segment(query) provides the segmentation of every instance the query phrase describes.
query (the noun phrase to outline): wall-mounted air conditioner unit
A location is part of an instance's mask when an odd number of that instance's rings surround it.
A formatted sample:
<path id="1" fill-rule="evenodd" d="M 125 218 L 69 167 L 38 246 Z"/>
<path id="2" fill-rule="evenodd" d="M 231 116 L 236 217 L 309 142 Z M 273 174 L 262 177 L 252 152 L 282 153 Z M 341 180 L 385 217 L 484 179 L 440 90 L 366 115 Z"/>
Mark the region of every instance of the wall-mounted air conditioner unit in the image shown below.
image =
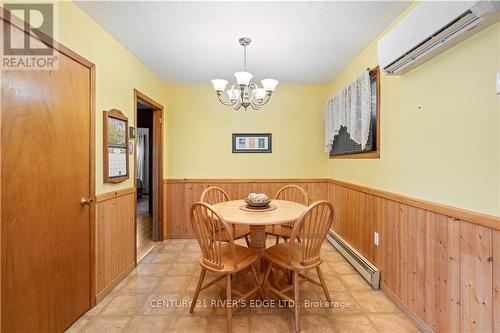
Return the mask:
<path id="1" fill-rule="evenodd" d="M 500 19 L 500 1 L 424 1 L 419 4 L 393 28 L 378 41 L 378 55 L 379 65 L 387 75 L 401 75 L 413 69 L 481 30 L 494 23 Z"/>

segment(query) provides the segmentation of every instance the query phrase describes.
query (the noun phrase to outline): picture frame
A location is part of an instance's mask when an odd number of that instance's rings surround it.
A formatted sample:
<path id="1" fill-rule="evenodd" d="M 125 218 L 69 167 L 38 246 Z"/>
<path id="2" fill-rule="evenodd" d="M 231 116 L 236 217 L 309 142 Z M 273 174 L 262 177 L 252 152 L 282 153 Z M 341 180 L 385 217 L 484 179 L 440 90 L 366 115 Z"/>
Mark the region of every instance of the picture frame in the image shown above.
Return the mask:
<path id="1" fill-rule="evenodd" d="M 114 109 L 103 112 L 103 162 L 104 172 L 103 174 L 105 183 L 119 183 L 129 179 L 129 154 L 130 150 L 129 143 L 129 135 L 128 118 L 119 110 Z"/>
<path id="2" fill-rule="evenodd" d="M 129 143 L 129 154 L 131 157 L 134 153 L 134 143 L 135 142 L 131 141 Z"/>
<path id="3" fill-rule="evenodd" d="M 232 133 L 232 153 L 272 153 L 272 133 Z"/>

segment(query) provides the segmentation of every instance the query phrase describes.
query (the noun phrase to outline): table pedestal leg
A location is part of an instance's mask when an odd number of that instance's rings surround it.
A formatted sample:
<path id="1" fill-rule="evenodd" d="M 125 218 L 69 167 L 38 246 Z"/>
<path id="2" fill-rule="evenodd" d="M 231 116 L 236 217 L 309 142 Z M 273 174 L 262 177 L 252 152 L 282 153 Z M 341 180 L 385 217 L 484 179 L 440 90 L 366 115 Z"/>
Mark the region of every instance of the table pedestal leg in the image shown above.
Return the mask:
<path id="1" fill-rule="evenodd" d="M 256 268 L 257 272 L 261 272 L 261 260 L 263 256 L 266 246 L 266 242 L 265 225 L 250 225 L 250 242 L 251 248 L 255 249 L 258 255 L 258 259 L 256 264 L 257 266 Z"/>

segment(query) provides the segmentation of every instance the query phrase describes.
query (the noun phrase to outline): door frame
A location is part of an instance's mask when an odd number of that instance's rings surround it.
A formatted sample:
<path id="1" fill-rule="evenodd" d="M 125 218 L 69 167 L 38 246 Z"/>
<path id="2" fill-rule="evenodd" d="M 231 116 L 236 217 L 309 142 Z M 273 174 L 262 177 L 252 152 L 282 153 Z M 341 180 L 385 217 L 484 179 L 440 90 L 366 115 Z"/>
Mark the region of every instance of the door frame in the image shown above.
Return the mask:
<path id="1" fill-rule="evenodd" d="M 38 40 L 46 45 L 63 54 L 89 69 L 89 141 L 89 198 L 92 200 L 89 206 L 89 234 L 90 240 L 89 258 L 90 262 L 89 277 L 90 284 L 89 297 L 89 309 L 93 308 L 96 304 L 96 285 L 95 270 L 96 272 L 95 243 L 96 222 L 95 219 L 96 184 L 95 141 L 96 101 L 95 97 L 96 91 L 96 65 L 39 30 L 34 28 L 4 8 L 0 7 L 0 18 L 1 24 L 5 23 L 14 26 L 33 38 Z M 0 328 L 1 326 L 1 304 L 0 302 Z M 0 266 L 0 280 L 1 276 L 2 266 Z M 1 280 L 0 282 L 0 299 L 1 297 Z M 0 243 L 1 241 L 1 227 L 0 229 Z M 0 225 L 1 223 L 1 213 L 0 215 Z"/>
<path id="2" fill-rule="evenodd" d="M 152 235 L 153 241 L 163 241 L 163 191 L 162 187 L 163 181 L 163 116 L 164 106 L 154 100 L 138 90 L 134 88 L 134 125 L 137 138 L 137 103 L 140 99 L 153 107 L 153 135 L 150 140 L 153 144 L 153 173 L 152 177 L 153 181 L 153 215 L 156 214 L 157 218 L 153 218 Z M 136 203 L 137 201 L 137 160 L 136 156 L 137 146 L 137 140 L 135 137 L 134 142 L 134 176 L 133 183 L 136 190 Z M 135 208 L 134 216 L 135 224 L 135 239 L 137 243 L 137 208 Z M 135 243 L 136 261 L 137 264 L 137 246 Z"/>

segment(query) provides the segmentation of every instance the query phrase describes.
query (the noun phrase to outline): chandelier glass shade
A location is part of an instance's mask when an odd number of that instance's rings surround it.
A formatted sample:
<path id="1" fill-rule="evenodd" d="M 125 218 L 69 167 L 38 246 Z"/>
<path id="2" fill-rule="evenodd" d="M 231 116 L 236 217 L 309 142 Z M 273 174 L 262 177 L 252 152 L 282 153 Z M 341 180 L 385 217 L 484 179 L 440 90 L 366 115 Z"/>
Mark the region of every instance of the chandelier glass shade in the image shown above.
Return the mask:
<path id="1" fill-rule="evenodd" d="M 243 107 L 246 111 L 250 107 L 255 110 L 258 110 L 270 100 L 271 96 L 279 82 L 273 79 L 265 79 L 261 81 L 262 86 L 260 87 L 256 84 L 251 82 L 253 76 L 246 68 L 246 48 L 251 42 L 250 38 L 243 37 L 239 39 L 239 43 L 244 47 L 244 70 L 236 72 L 234 74 L 236 81 L 227 89 L 229 82 L 223 79 L 217 79 L 211 80 L 213 87 L 217 94 L 219 101 L 226 106 L 230 106 L 237 110 Z"/>

